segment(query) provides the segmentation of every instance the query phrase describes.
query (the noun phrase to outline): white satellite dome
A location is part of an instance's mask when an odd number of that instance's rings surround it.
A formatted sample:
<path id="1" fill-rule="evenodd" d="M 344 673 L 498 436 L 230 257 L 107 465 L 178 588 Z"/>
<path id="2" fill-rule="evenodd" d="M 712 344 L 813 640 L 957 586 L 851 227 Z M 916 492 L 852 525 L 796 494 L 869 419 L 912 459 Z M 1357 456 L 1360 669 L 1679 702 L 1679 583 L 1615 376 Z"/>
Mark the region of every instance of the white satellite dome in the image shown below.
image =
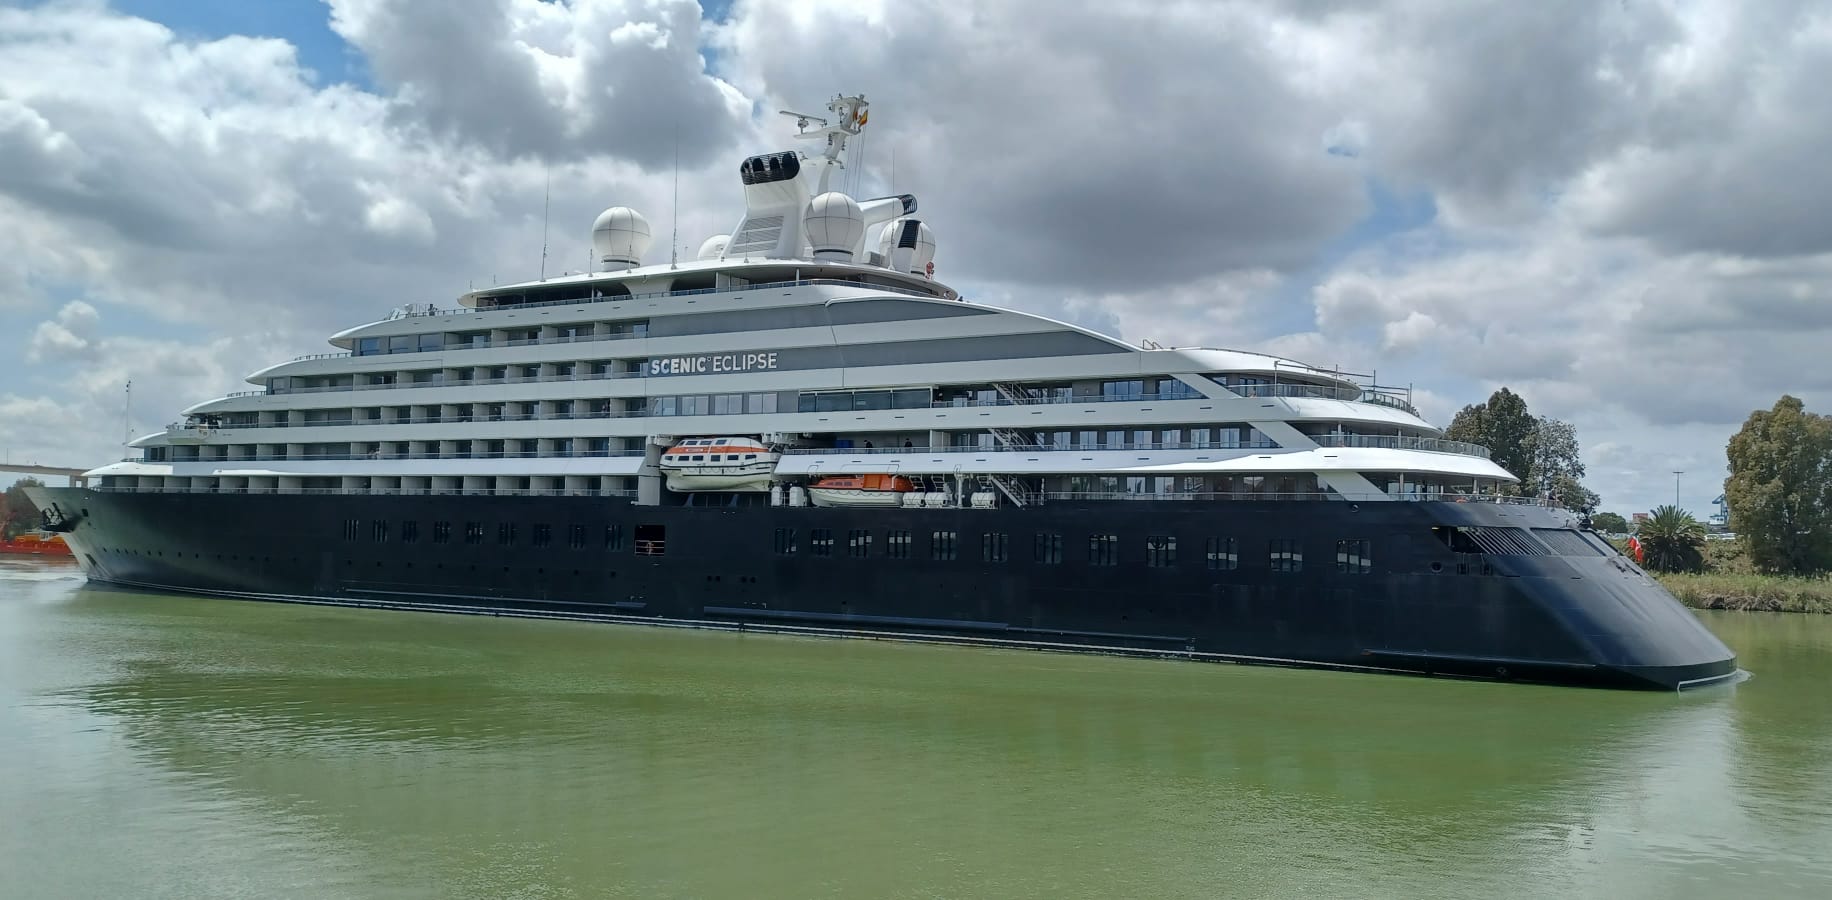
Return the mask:
<path id="1" fill-rule="evenodd" d="M 730 234 L 717 234 L 706 239 L 698 249 L 697 259 L 702 261 L 719 259 L 724 253 L 730 241 Z"/>
<path id="2" fill-rule="evenodd" d="M 845 193 L 827 192 L 814 197 L 809 203 L 804 221 L 810 245 L 816 259 L 852 260 L 854 248 L 864 236 L 865 226 L 863 213 L 859 204 Z"/>
<path id="3" fill-rule="evenodd" d="M 640 265 L 642 256 L 650 246 L 652 241 L 650 226 L 646 219 L 634 209 L 619 206 L 610 208 L 601 213 L 594 222 L 592 236 L 594 252 L 602 271 L 616 271 Z"/>
<path id="4" fill-rule="evenodd" d="M 933 232 L 922 220 L 909 217 L 900 217 L 886 224 L 879 237 L 879 251 L 886 266 L 900 272 L 923 275 L 929 275 L 928 267 L 935 255 L 936 244 Z"/>

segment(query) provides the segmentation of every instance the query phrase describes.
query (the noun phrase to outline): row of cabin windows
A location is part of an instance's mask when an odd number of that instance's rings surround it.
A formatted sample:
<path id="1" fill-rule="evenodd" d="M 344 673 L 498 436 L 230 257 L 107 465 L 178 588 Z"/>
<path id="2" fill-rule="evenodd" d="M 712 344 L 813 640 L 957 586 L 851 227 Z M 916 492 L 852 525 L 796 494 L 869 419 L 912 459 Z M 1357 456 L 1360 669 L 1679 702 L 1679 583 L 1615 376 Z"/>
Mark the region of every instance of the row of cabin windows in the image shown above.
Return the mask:
<path id="1" fill-rule="evenodd" d="M 362 519 L 345 519 L 342 524 L 342 537 L 347 542 L 361 541 L 366 534 L 371 543 L 386 543 L 398 536 L 400 543 L 418 543 L 421 539 L 420 522 L 413 520 L 400 520 L 398 531 L 394 530 L 392 520 L 380 519 L 369 520 L 367 529 Z M 566 545 L 573 550 L 597 549 L 620 551 L 625 549 L 624 527 L 620 524 L 606 525 L 600 531 L 581 524 L 571 524 L 566 533 Z M 462 529 L 455 529 L 453 521 L 430 522 L 429 537 L 431 544 L 450 544 L 459 541 L 468 545 L 487 544 L 488 530 L 484 522 L 470 521 L 461 523 Z M 528 530 L 529 543 L 536 547 L 549 547 L 555 544 L 555 533 L 549 523 L 531 523 Z M 518 522 L 496 523 L 495 543 L 505 546 L 515 545 L 521 540 L 522 532 Z"/>
<path id="2" fill-rule="evenodd" d="M 842 542 L 833 529 L 809 529 L 806 546 L 809 556 L 867 558 L 872 555 L 873 531 L 861 529 L 848 530 Z M 1348 539 L 1336 542 L 1335 570 L 1345 574 L 1368 574 L 1373 570 L 1370 540 Z M 1205 540 L 1201 559 L 1208 570 L 1231 571 L 1240 567 L 1239 539 L 1212 537 Z M 1304 555 L 1301 543 L 1295 539 L 1272 539 L 1268 544 L 1268 564 L 1274 573 L 1297 573 L 1303 571 Z M 1120 565 L 1120 542 L 1117 534 L 1088 534 L 1086 560 L 1089 566 L 1108 567 Z M 1145 562 L 1150 568 L 1173 568 L 1179 565 L 1177 537 L 1152 534 L 1145 539 Z M 1033 562 L 1043 565 L 1059 565 L 1064 561 L 1062 534 L 1045 532 L 1034 535 Z M 958 531 L 938 530 L 929 532 L 929 559 L 945 561 L 958 560 L 961 546 Z M 985 562 L 1011 561 L 1009 535 L 1000 531 L 980 534 L 980 561 Z M 911 559 L 914 533 L 905 530 L 886 531 L 885 559 Z M 798 528 L 775 528 L 772 551 L 779 556 L 796 556 L 802 547 Z"/>
<path id="3" fill-rule="evenodd" d="M 574 341 L 584 337 L 641 337 L 647 335 L 649 323 L 645 320 L 636 322 L 581 324 L 556 327 L 553 337 L 543 339 L 540 329 L 505 329 L 501 340 L 493 342 L 490 332 L 436 333 L 359 338 L 353 348 L 353 355 L 362 356 L 523 345 L 547 341 L 558 342 Z"/>
<path id="4" fill-rule="evenodd" d="M 864 529 L 848 530 L 842 543 L 833 529 L 809 529 L 807 548 L 810 556 L 871 558 L 874 532 Z M 419 521 L 402 520 L 396 533 L 392 520 L 370 519 L 366 531 L 362 519 L 345 519 L 341 530 L 344 541 L 360 541 L 366 532 L 372 543 L 387 543 L 397 534 L 401 543 L 417 543 L 421 536 Z M 626 546 L 622 524 L 606 525 L 597 533 L 582 524 L 571 524 L 565 534 L 568 548 L 578 550 L 594 548 L 621 552 Z M 1336 541 L 1335 570 L 1347 574 L 1368 574 L 1372 568 L 1371 542 L 1363 538 Z M 1268 561 L 1273 573 L 1296 573 L 1303 570 L 1304 549 L 1297 539 L 1281 538 L 1268 541 Z M 1202 559 L 1207 569 L 1221 571 L 1238 569 L 1240 557 L 1238 538 L 1206 538 Z M 429 530 L 431 543 L 450 544 L 458 534 L 466 545 L 486 544 L 487 531 L 483 522 L 466 521 L 460 533 L 449 521 L 433 521 Z M 1096 567 L 1111 567 L 1120 564 L 1120 538 L 1112 533 L 1088 534 L 1086 563 Z M 1177 537 L 1151 534 L 1145 540 L 1145 562 L 1150 568 L 1173 568 L 1179 565 Z M 1033 563 L 1056 566 L 1063 563 L 1063 535 L 1044 531 L 1033 536 Z M 936 529 L 929 534 L 929 559 L 948 562 L 960 558 L 959 532 Z M 979 536 L 981 562 L 1011 561 L 1009 534 L 987 531 Z M 885 558 L 911 559 L 914 534 L 907 529 L 886 532 Z M 780 556 L 796 556 L 800 546 L 797 528 L 777 528 L 774 533 L 773 551 Z M 528 539 L 533 547 L 552 547 L 556 538 L 550 523 L 530 523 Z M 518 522 L 498 522 L 495 531 L 496 545 L 515 546 L 522 537 Z M 657 550 L 661 539 L 657 535 L 641 540 Z"/>
<path id="5" fill-rule="evenodd" d="M 763 393 L 665 396 L 648 398 L 648 416 L 681 416 L 774 413 L 778 411 L 778 394 L 774 392 Z"/>

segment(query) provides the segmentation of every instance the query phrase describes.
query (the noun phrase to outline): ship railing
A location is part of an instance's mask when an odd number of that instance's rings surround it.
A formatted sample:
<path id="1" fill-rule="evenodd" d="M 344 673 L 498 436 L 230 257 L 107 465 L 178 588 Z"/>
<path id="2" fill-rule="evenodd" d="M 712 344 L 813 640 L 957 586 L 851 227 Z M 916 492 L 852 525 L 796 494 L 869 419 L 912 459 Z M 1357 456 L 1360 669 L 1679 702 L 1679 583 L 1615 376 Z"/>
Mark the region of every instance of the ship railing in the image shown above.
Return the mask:
<path id="1" fill-rule="evenodd" d="M 1485 503 L 1516 506 L 1535 506 L 1551 508 L 1564 508 L 1559 504 L 1540 497 L 1488 494 L 1459 494 L 1447 492 L 1385 494 L 1381 493 L 1340 493 L 1332 491 L 1280 492 L 1268 491 L 1246 492 L 1162 492 L 1088 491 L 1048 491 L 1043 495 L 1050 500 L 1147 501 L 1178 500 L 1246 500 L 1269 501 L 1311 500 L 1366 502 L 1418 502 Z"/>
<path id="2" fill-rule="evenodd" d="M 1277 449 L 1278 445 L 1269 439 L 1257 441 L 1242 441 L 1230 443 L 1210 442 L 1135 442 L 1111 445 L 1053 444 L 1015 444 L 1008 447 L 972 445 L 964 446 L 829 448 L 791 448 L 784 450 L 784 454 L 856 455 L 951 453 L 976 453 L 1087 452 L 1103 451 Z"/>
<path id="3" fill-rule="evenodd" d="M 640 449 L 595 449 L 581 450 L 576 449 L 569 451 L 499 451 L 475 450 L 468 452 L 452 452 L 429 451 L 407 453 L 388 451 L 356 453 L 348 452 L 326 453 L 272 454 L 214 457 L 190 457 L 153 460 L 133 457 L 121 458 L 119 462 L 162 464 L 191 463 L 229 463 L 252 462 L 457 459 L 640 457 L 646 453 Z"/>
<path id="4" fill-rule="evenodd" d="M 286 495 L 430 495 L 453 496 L 559 496 L 636 497 L 637 491 L 621 489 L 505 489 L 483 488 L 423 488 L 305 487 L 287 488 L 272 486 L 204 487 L 178 486 L 121 486 L 93 485 L 92 490 L 113 493 L 196 493 Z"/>
<path id="5" fill-rule="evenodd" d="M 464 413 L 436 416 L 420 416 L 389 419 L 359 419 L 341 418 L 329 420 L 307 421 L 295 424 L 289 422 L 251 423 L 173 423 L 167 426 L 168 431 L 226 432 L 248 429 L 337 427 L 358 426 L 420 424 L 457 424 L 473 422 L 538 421 L 646 417 L 646 410 L 622 410 L 618 411 L 582 411 L 524 414 L 487 414 Z"/>
<path id="6" fill-rule="evenodd" d="M 479 308 L 461 308 L 450 310 L 437 310 L 430 314 L 443 315 L 473 313 L 509 309 L 523 309 L 594 303 L 747 292 L 805 286 L 836 286 L 878 292 L 887 292 L 928 299 L 945 299 L 936 293 L 885 284 L 860 282 L 841 279 L 803 279 L 799 280 L 745 284 L 741 286 L 705 288 L 677 291 L 609 295 L 514 303 L 501 303 Z M 479 299 L 493 299 L 482 295 Z"/>
<path id="7" fill-rule="evenodd" d="M 1117 395 L 1094 395 L 1025 397 L 1012 399 L 1002 397 L 990 399 L 957 399 L 933 401 L 928 406 L 938 409 L 1008 406 L 1049 405 L 1069 405 L 1085 403 L 1116 402 L 1161 402 L 1175 400 L 1206 400 L 1200 393 L 1184 392 Z"/>
<path id="8" fill-rule="evenodd" d="M 1477 444 L 1440 438 L 1385 435 L 1314 435 L 1310 436 L 1319 446 L 1330 447 L 1417 450 L 1432 452 L 1450 453 L 1491 459 L 1490 449 Z"/>
<path id="9" fill-rule="evenodd" d="M 405 318 L 460 315 L 510 309 L 525 309 L 598 303 L 735 293 L 805 286 L 836 286 L 899 294 L 927 299 L 945 299 L 937 293 L 892 285 L 835 279 L 803 279 L 787 281 L 752 283 L 727 287 L 702 288 L 676 291 L 616 294 L 514 303 L 498 303 L 479 308 L 464 307 L 448 308 L 408 306 L 394 310 L 384 321 L 392 321 Z M 476 292 L 484 301 L 495 298 Z"/>

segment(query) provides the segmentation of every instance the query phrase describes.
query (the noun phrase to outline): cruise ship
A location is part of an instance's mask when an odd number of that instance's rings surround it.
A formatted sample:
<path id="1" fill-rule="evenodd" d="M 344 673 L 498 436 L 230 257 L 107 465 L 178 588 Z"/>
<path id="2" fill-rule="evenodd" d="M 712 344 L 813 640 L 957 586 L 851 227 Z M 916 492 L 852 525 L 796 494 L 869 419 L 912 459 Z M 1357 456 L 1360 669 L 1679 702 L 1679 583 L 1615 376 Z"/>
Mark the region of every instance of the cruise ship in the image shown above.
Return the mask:
<path id="1" fill-rule="evenodd" d="M 933 278 L 937 238 L 910 195 L 858 199 L 843 193 L 847 143 L 869 120 L 864 97 L 839 96 L 819 115 L 794 113 L 799 148 L 749 157 L 737 168 L 745 209 L 732 232 L 707 238 L 692 261 L 649 260 L 649 224 L 635 209 L 610 207 L 593 224 L 594 271 L 466 292 L 452 309 L 417 302 L 329 338 L 335 349 L 253 372 L 252 389 L 193 405 L 168 429 L 132 442 L 138 456 L 88 472 L 87 486 L 29 490 L 93 582 L 239 598 L 1161 656 L 1202 660 L 1665 689 L 1718 682 L 1737 674 L 1736 657 L 1669 594 L 1568 512 L 1515 495 L 1515 479 L 1478 446 L 1449 440 L 1417 414 L 1408 389 L 1259 352 L 1130 343 L 1067 323 L 972 301 Z"/>

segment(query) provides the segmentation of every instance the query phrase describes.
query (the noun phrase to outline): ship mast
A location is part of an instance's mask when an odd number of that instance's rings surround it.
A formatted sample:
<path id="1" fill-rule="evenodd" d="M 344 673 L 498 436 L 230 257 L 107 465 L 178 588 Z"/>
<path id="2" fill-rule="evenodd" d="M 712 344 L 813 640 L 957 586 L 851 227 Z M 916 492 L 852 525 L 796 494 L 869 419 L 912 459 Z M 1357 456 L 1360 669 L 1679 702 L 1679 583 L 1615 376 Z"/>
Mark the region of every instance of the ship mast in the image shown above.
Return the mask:
<path id="1" fill-rule="evenodd" d="M 833 119 L 781 109 L 780 114 L 796 118 L 799 138 L 805 140 L 824 140 L 824 146 L 817 160 L 822 166 L 814 193 L 819 194 L 829 190 L 829 180 L 834 169 L 844 167 L 841 156 L 850 137 L 861 133 L 867 123 L 869 105 L 863 95 L 849 96 L 837 96 L 826 105 Z"/>

